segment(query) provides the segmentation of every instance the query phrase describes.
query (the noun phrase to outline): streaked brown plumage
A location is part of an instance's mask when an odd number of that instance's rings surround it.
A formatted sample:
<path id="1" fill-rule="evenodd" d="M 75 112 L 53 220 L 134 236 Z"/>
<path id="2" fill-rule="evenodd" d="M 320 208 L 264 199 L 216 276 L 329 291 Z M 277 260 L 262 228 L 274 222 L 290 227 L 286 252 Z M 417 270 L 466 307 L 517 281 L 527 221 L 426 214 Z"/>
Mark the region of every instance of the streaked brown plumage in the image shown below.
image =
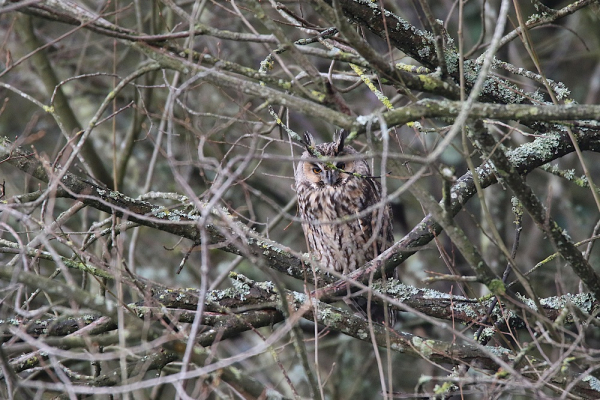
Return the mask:
<path id="1" fill-rule="evenodd" d="M 355 149 L 344 143 L 347 135 L 343 130 L 333 142 L 316 145 L 316 152 L 309 150 L 315 146 L 312 137 L 308 132 L 305 136 L 307 147 L 295 171 L 295 182 L 300 216 L 304 221 L 302 225 L 312 255 L 321 265 L 346 274 L 355 270 L 376 257 L 393 244 L 393 238 L 390 206 L 381 205 L 370 211 L 365 210 L 381 201 L 381 184 L 373 178 L 368 163 L 363 159 L 342 160 L 338 161 L 334 158 L 359 154 Z M 383 321 L 383 312 L 373 305 L 372 310 L 372 318 L 379 322 Z M 365 314 L 366 307 L 357 301 L 353 307 Z M 317 153 L 325 159 L 314 157 Z"/>

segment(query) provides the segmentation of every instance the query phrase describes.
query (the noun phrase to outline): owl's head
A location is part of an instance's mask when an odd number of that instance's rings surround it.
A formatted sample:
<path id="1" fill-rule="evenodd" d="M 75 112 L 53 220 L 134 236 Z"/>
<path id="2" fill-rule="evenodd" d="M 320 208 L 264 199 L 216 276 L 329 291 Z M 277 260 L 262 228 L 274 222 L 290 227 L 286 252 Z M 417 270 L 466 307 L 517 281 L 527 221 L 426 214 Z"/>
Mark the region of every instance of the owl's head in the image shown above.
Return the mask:
<path id="1" fill-rule="evenodd" d="M 336 136 L 332 142 L 315 145 L 314 140 L 311 134 L 306 131 L 304 139 L 305 139 L 306 150 L 303 154 L 295 172 L 295 178 L 297 187 L 301 184 L 307 184 L 314 188 L 336 187 L 341 186 L 355 178 L 354 173 L 360 174 L 362 176 L 371 176 L 370 169 L 366 160 L 349 157 L 343 157 L 359 154 L 355 149 L 345 143 L 348 133 L 342 130 Z"/>

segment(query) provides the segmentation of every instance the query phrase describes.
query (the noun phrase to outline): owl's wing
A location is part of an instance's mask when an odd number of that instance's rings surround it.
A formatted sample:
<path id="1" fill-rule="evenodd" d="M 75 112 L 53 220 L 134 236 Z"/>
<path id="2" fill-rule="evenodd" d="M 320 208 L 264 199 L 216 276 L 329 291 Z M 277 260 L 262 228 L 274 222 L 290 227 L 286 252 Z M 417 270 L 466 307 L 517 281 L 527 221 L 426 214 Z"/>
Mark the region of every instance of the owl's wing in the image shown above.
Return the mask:
<path id="1" fill-rule="evenodd" d="M 387 203 L 385 207 L 376 209 L 371 212 L 367 213 L 358 220 L 360 228 L 364 236 L 369 238 L 370 245 L 365 249 L 368 261 L 376 257 L 393 244 L 394 240 L 393 235 L 391 207 Z M 373 178 L 361 178 L 362 197 L 361 195 L 362 202 L 359 213 L 365 210 L 381 201 L 382 191 L 380 182 Z M 352 309 L 367 318 L 367 300 L 363 297 L 355 297 L 349 300 L 349 304 Z M 386 319 L 385 307 L 378 304 L 371 304 L 371 316 L 374 322 L 383 323 Z M 397 317 L 397 312 L 388 307 L 387 311 L 388 323 L 393 327 Z M 397 269 L 387 277 L 390 278 L 398 278 Z"/>
<path id="2" fill-rule="evenodd" d="M 359 219 L 359 223 L 362 230 L 366 237 L 371 238 L 375 235 L 375 242 L 377 247 L 377 251 L 375 257 L 392 245 L 394 241 L 393 233 L 391 207 L 387 204 L 383 209 L 379 208 L 370 213 L 366 213 L 363 217 Z M 381 201 L 381 185 L 375 178 L 362 178 L 363 196 L 362 195 L 363 203 L 359 212 L 361 212 Z M 376 233 L 372 231 L 378 227 L 378 219 L 381 218 L 379 229 Z"/>

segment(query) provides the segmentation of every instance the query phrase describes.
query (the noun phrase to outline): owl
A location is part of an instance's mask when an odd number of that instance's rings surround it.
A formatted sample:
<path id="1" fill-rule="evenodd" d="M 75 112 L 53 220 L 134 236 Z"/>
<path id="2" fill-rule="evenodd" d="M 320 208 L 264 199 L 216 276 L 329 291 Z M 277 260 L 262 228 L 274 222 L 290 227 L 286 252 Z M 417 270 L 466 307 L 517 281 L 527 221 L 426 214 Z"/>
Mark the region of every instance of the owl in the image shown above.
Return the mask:
<path id="1" fill-rule="evenodd" d="M 381 184 L 372 174 L 368 164 L 355 149 L 345 143 L 348 134 L 342 130 L 332 142 L 315 145 L 311 133 L 305 133 L 306 148 L 295 170 L 295 189 L 297 193 L 299 214 L 303 221 L 302 226 L 312 256 L 322 265 L 344 274 L 354 271 L 376 257 L 393 244 L 391 213 L 390 206 L 378 205 L 373 210 L 365 211 L 370 207 L 375 205 L 381 201 Z M 377 322 L 383 322 L 384 318 L 383 307 L 373 304 L 371 308 L 372 319 Z M 362 299 L 354 299 L 349 305 L 366 317 L 366 301 Z M 392 323 L 394 314 L 390 314 Z"/>

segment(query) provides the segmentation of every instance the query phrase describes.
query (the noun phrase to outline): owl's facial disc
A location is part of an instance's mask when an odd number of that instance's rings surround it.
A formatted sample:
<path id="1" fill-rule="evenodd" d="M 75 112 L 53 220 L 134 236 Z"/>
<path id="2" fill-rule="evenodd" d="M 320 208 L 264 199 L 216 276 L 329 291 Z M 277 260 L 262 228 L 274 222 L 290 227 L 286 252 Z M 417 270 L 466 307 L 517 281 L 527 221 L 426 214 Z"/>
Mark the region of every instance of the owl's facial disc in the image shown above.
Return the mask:
<path id="1" fill-rule="evenodd" d="M 303 164 L 304 177 L 314 185 L 321 188 L 328 187 L 336 187 L 344 184 L 351 175 L 354 170 L 355 161 L 343 161 L 331 162 L 334 166 L 333 168 L 329 162 L 324 163 L 316 160 L 312 161 L 307 160 Z"/>
<path id="2" fill-rule="evenodd" d="M 339 174 L 337 170 L 326 169 L 322 169 L 320 173 L 321 179 L 326 185 L 328 185 L 332 186 L 336 184 L 339 178 Z"/>
<path id="3" fill-rule="evenodd" d="M 328 167 L 324 164 L 317 162 L 312 163 L 308 162 L 304 166 L 304 170 L 306 175 L 309 180 L 318 186 L 333 186 L 339 183 L 340 175 L 339 171 L 332 169 Z"/>

